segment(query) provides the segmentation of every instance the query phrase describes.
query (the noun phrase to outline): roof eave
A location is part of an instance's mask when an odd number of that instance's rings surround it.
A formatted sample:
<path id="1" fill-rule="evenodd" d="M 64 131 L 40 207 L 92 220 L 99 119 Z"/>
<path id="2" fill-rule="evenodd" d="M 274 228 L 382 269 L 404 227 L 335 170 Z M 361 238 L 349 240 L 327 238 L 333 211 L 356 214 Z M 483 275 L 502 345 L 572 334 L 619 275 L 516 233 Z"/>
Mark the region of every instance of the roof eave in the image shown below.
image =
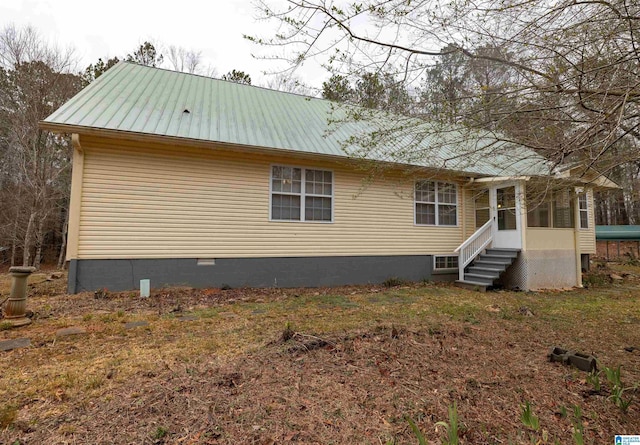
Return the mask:
<path id="1" fill-rule="evenodd" d="M 406 163 L 368 159 L 357 158 L 346 155 L 342 156 L 330 154 L 307 152 L 291 149 L 247 145 L 218 141 L 187 138 L 167 135 L 162 135 L 93 127 L 89 127 L 58 123 L 44 120 L 38 123 L 41 129 L 57 133 L 76 134 L 100 137 L 117 138 L 123 138 L 136 141 L 153 142 L 164 144 L 179 144 L 202 148 L 224 148 L 235 151 L 266 152 L 279 155 L 286 154 L 298 157 L 338 161 L 343 162 L 360 162 L 364 161 L 373 162 L 394 167 L 401 167 L 418 169 L 431 172 L 444 171 L 461 178 L 489 178 L 493 176 L 477 173 L 451 169 L 435 168 Z"/>
<path id="2" fill-rule="evenodd" d="M 578 165 L 574 164 L 556 172 L 556 177 L 559 179 L 572 179 L 599 189 L 621 189 L 623 188 L 592 166 L 586 166 L 582 164 Z M 591 180 L 585 176 L 588 171 L 595 175 Z M 573 175 L 574 170 L 578 170 L 581 169 L 583 173 L 577 177 L 574 173 Z"/>

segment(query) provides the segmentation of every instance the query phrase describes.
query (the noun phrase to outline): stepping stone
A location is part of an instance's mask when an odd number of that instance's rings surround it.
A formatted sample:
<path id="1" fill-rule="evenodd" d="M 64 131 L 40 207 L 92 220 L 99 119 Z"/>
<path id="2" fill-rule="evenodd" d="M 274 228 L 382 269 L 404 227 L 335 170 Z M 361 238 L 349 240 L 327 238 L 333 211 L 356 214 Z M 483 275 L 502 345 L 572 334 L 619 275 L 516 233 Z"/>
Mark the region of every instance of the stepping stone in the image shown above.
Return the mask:
<path id="1" fill-rule="evenodd" d="M 264 309 L 257 309 L 252 311 L 252 314 L 261 314 L 266 313 L 266 310 Z"/>
<path id="2" fill-rule="evenodd" d="M 198 320 L 198 317 L 191 315 L 186 315 L 184 316 L 179 317 L 176 319 L 183 322 L 188 321 L 193 321 Z"/>
<path id="3" fill-rule="evenodd" d="M 125 323 L 125 329 L 129 330 L 132 329 L 139 327 L 145 327 L 149 325 L 150 324 L 146 321 L 132 321 L 134 322 L 129 322 Z"/>
<path id="4" fill-rule="evenodd" d="M 0 341 L 0 351 L 9 351 L 15 349 L 27 347 L 31 346 L 31 342 L 29 338 L 18 338 L 10 340 Z"/>
<path id="5" fill-rule="evenodd" d="M 77 327 L 73 326 L 75 327 L 70 327 L 57 330 L 56 333 L 56 337 L 60 337 L 73 335 L 86 334 L 86 329 L 82 327 Z"/>

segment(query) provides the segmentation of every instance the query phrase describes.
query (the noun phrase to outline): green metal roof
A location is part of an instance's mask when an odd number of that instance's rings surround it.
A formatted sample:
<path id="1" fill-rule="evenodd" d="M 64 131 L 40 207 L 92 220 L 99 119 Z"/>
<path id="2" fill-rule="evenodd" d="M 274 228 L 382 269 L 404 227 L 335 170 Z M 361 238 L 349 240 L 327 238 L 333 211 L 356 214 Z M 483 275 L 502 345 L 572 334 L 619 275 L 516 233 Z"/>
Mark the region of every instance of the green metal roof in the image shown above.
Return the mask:
<path id="1" fill-rule="evenodd" d="M 141 134 L 182 138 L 188 140 L 207 141 L 344 157 L 356 155 L 375 160 L 465 172 L 489 176 L 544 175 L 550 172 L 544 159 L 526 148 L 506 142 L 497 143 L 491 136 L 460 129 L 444 129 L 420 120 L 352 107 L 349 113 L 344 106 L 326 100 L 282 92 L 173 71 L 120 62 L 84 89 L 42 122 L 42 127 L 56 131 L 81 133 L 85 130 L 110 130 Z"/>
<path id="2" fill-rule="evenodd" d="M 600 225 L 596 227 L 596 240 L 602 240 L 619 241 L 626 240 L 640 240 L 640 225 L 612 225 L 608 226 Z"/>

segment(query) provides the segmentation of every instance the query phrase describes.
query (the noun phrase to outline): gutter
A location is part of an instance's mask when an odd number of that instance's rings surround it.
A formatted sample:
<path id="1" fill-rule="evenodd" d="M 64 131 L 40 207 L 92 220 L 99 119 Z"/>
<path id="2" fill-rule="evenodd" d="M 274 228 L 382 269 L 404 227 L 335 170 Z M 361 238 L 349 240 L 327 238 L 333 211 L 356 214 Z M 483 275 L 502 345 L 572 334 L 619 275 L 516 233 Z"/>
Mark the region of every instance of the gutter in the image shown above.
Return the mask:
<path id="1" fill-rule="evenodd" d="M 532 178 L 529 176 L 500 176 L 496 177 L 491 177 L 477 178 L 472 182 L 487 183 L 505 182 L 510 181 L 527 181 Z"/>

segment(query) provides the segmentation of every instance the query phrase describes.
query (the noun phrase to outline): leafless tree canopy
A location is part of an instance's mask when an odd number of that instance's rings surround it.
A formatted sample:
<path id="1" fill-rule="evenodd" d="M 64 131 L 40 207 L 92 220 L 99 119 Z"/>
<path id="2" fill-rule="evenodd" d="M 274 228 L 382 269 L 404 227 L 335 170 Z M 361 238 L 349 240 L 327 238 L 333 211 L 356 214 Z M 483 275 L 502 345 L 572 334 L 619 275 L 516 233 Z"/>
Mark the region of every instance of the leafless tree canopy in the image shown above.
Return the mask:
<path id="1" fill-rule="evenodd" d="M 277 35 L 248 37 L 257 43 L 272 46 L 275 56 L 287 60 L 293 67 L 312 57 L 318 59 L 334 73 L 353 76 L 364 71 L 392 72 L 423 91 L 417 111 L 433 119 L 492 132 L 496 139 L 506 139 L 534 149 L 559 165 L 579 161 L 610 175 L 624 184 L 627 195 L 632 192 L 640 161 L 640 3 L 629 0 L 582 1 L 568 0 L 552 1 L 482 0 L 478 2 L 423 0 L 367 0 L 356 2 L 325 0 L 290 0 L 278 10 L 265 0 L 258 5 L 262 15 L 279 24 Z"/>
<path id="2" fill-rule="evenodd" d="M 192 73 L 197 73 L 201 64 L 201 51 L 189 50 L 182 47 L 178 47 L 174 45 L 170 45 L 165 52 L 167 58 L 170 63 L 172 68 L 176 71 Z"/>
<path id="3" fill-rule="evenodd" d="M 297 94 L 304 95 L 313 96 L 314 94 L 313 88 L 307 85 L 298 77 L 292 74 L 286 73 L 277 73 L 270 76 L 266 83 L 266 87 L 270 89 Z"/>
<path id="4" fill-rule="evenodd" d="M 0 214 L 0 246 L 11 247 L 11 263 L 38 266 L 45 246 L 49 244 L 60 248 L 66 225 L 70 177 L 71 149 L 67 138 L 43 131 L 38 128 L 38 123 L 74 95 L 80 89 L 80 77 L 70 72 L 73 67 L 72 51 L 65 51 L 47 44 L 34 29 L 9 26 L 0 31 L 0 157 L 2 162 L 0 172 L 0 192 L 2 207 Z"/>

